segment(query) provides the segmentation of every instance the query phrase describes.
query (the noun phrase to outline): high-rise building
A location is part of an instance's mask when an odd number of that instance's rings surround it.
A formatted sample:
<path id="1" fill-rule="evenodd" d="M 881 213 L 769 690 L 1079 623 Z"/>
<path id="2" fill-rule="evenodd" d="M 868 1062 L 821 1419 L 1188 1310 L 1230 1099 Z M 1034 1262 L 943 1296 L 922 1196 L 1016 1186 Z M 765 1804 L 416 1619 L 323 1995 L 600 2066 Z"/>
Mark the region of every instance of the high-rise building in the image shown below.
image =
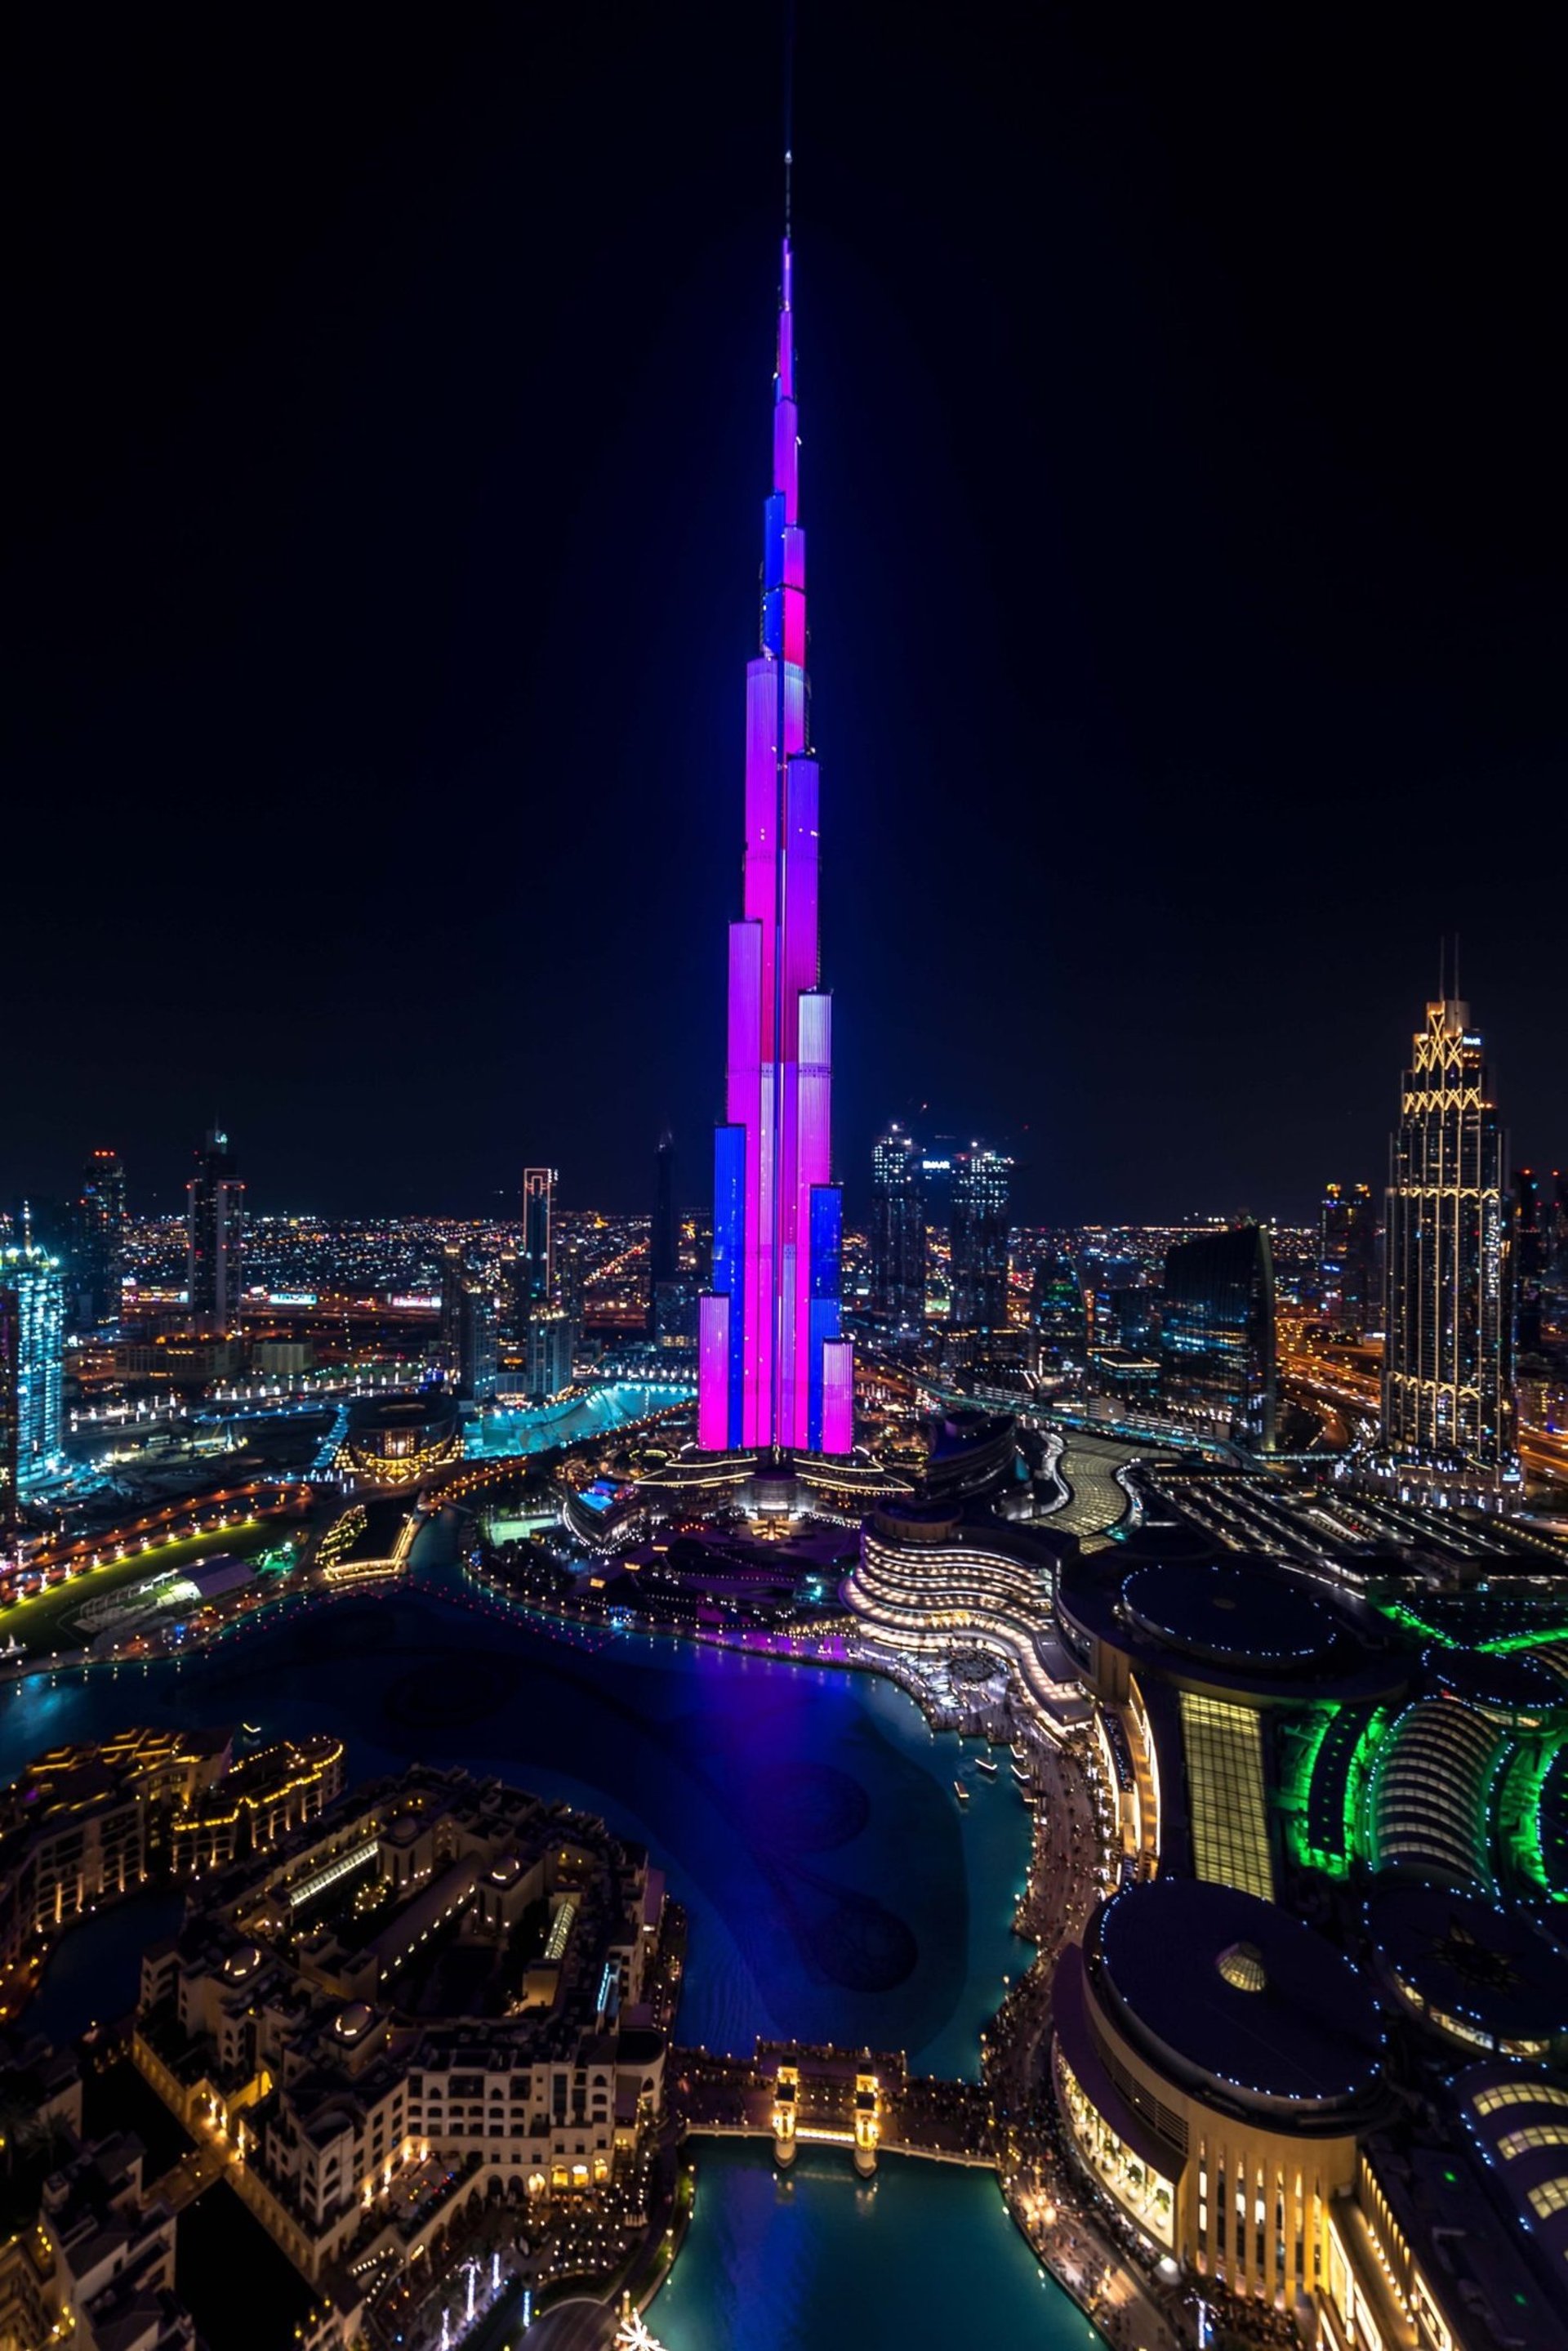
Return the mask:
<path id="1" fill-rule="evenodd" d="M 525 1386 L 530 1398 L 542 1401 L 554 1397 L 572 1384 L 577 1332 L 576 1322 L 561 1309 L 546 1308 L 536 1311 L 530 1318 L 526 1338 L 525 1363 Z"/>
<path id="2" fill-rule="evenodd" d="M 1378 1234 L 1376 1207 L 1370 1187 L 1361 1183 L 1346 1187 L 1332 1182 L 1325 1188 L 1320 1213 L 1319 1253 L 1315 1289 L 1318 1312 L 1336 1333 L 1355 1337 L 1376 1327 L 1380 1318 L 1380 1288 L 1377 1276 Z"/>
<path id="3" fill-rule="evenodd" d="M 765 503 L 760 651 L 747 667 L 742 916 L 730 925 L 726 1122 L 716 1130 L 711 1286 L 700 1306 L 699 1444 L 711 1451 L 756 1447 L 845 1454 L 853 1447 L 852 1344 L 841 1336 L 841 1199 L 830 1169 L 831 999 L 820 982 L 818 903 L 819 778 L 808 730 L 805 538 L 798 517 L 799 449 L 794 378 L 792 249 L 784 237 L 773 428 L 772 492 Z"/>
<path id="4" fill-rule="evenodd" d="M 1540 1353 L 1543 1335 L 1543 1311 L 1546 1277 L 1546 1237 L 1540 1180 L 1529 1168 L 1515 1172 L 1510 1203 L 1511 1254 L 1515 1314 L 1515 1346 L 1520 1356 Z"/>
<path id="5" fill-rule="evenodd" d="M 1545 1271 L 1545 1314 L 1559 1337 L 1568 1336 L 1568 1172 L 1552 1171 L 1550 1194 L 1542 1202 L 1543 1231 L 1543 1260 Z"/>
<path id="6" fill-rule="evenodd" d="M 113 1329 L 119 1323 L 125 1249 L 125 1175 L 119 1156 L 113 1150 L 99 1148 L 91 1153 L 85 1167 L 77 1222 L 78 1229 L 72 1283 L 80 1326 L 91 1329 Z"/>
<path id="7" fill-rule="evenodd" d="M 213 1128 L 196 1155 L 196 1172 L 187 1185 L 187 1293 L 192 1320 L 226 1330 L 237 1322 L 243 1282 L 244 1232 L 244 1189 L 226 1134 Z"/>
<path id="8" fill-rule="evenodd" d="M 666 1130 L 656 1152 L 654 1193 L 649 1238 L 649 1334 L 664 1345 L 690 1343 L 696 1336 L 696 1283 L 681 1264 L 681 1222 L 675 1190 L 676 1156 L 671 1134 Z"/>
<path id="9" fill-rule="evenodd" d="M 1200 1429 L 1256 1451 L 1272 1450 L 1275 1429 L 1275 1330 L 1272 1261 L 1268 1230 L 1257 1224 L 1245 1223 L 1233 1228 L 1210 1229 L 1170 1246 L 1164 1261 L 1161 1325 L 1162 1391 L 1168 1408 Z"/>
<path id="10" fill-rule="evenodd" d="M 521 1265 L 524 1298 L 530 1306 L 550 1304 L 554 1287 L 554 1193 L 557 1176 L 554 1168 L 532 1167 L 524 1170 L 523 1184 L 523 1227 Z"/>
<path id="11" fill-rule="evenodd" d="M 61 1263 L 57 1258 L 33 1246 L 0 1249 L 0 1530 L 15 1524 L 18 1505 L 29 1499 L 38 1484 L 60 1467 L 64 1320 Z"/>
<path id="12" fill-rule="evenodd" d="M 912 1137 L 895 1122 L 873 1147 L 873 1180 L 870 1301 L 873 1312 L 887 1327 L 900 1332 L 919 1332 L 924 1318 L 926 1284 L 926 1225 L 919 1174 L 920 1155 Z"/>
<path id="13" fill-rule="evenodd" d="M 978 1143 L 954 1155 L 952 1176 L 950 1273 L 951 1299 L 950 1320 L 952 1328 L 992 1333 L 1006 1329 L 1009 1322 L 1009 1215 L 1012 1159 Z"/>
<path id="14" fill-rule="evenodd" d="M 1478 1468 L 1494 1476 L 1514 1467 L 1511 1280 L 1503 1176 L 1507 1139 L 1491 1092 L 1480 1036 L 1471 1029 L 1469 1004 L 1449 998 L 1428 1004 L 1402 1085 L 1399 1122 L 1392 1138 L 1386 1215 L 1386 1331 L 1383 1383 L 1383 1440 L 1397 1460 Z"/>
<path id="15" fill-rule="evenodd" d="M 497 1301 L 493 1283 L 481 1270 L 470 1264 L 460 1242 L 444 1244 L 441 1262 L 441 1362 L 462 1399 L 483 1403 L 493 1400 L 496 1391 L 499 1353 Z"/>
<path id="16" fill-rule="evenodd" d="M 1071 1253 L 1064 1248 L 1050 1245 L 1037 1259 L 1033 1271 L 1029 1311 L 1030 1322 L 1041 1339 L 1043 1357 L 1053 1364 L 1083 1361 L 1088 1337 L 1084 1288 Z"/>

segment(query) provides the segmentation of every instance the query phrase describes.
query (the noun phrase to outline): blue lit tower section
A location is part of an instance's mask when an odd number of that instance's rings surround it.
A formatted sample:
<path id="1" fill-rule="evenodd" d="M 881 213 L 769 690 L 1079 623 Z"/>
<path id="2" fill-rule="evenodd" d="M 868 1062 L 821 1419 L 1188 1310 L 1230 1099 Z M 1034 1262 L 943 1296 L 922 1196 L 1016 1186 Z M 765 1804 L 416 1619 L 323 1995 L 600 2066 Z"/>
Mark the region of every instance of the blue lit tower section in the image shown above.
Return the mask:
<path id="1" fill-rule="evenodd" d="M 17 1507 L 61 1467 L 62 1368 L 64 1336 L 63 1286 L 60 1261 L 39 1249 L 0 1249 L 0 1527 L 15 1523 Z"/>
<path id="2" fill-rule="evenodd" d="M 794 375 L 792 251 L 784 236 L 774 408 L 772 491 L 764 505 L 761 644 L 746 675 L 745 830 L 742 918 L 730 925 L 726 1123 L 716 1131 L 712 1287 L 700 1305 L 699 1441 L 703 1449 L 846 1453 L 853 1448 L 853 1353 L 840 1329 L 840 1195 L 830 1180 L 831 997 L 820 987 L 818 769 L 809 746 L 805 532 L 798 519 L 799 446 Z"/>

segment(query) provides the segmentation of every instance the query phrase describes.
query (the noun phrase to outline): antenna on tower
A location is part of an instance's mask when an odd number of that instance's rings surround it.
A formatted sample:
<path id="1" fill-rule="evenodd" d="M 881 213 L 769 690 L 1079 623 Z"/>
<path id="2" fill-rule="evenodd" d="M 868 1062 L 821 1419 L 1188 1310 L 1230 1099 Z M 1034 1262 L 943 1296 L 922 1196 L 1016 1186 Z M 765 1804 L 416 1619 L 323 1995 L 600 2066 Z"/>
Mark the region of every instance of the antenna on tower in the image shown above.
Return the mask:
<path id="1" fill-rule="evenodd" d="M 1447 939 L 1446 935 L 1439 934 L 1439 977 L 1438 998 L 1439 1003 L 1447 1002 Z"/>
<path id="2" fill-rule="evenodd" d="M 1453 939 L 1453 958 L 1452 979 L 1455 1000 L 1459 999 L 1459 933 L 1456 930 Z"/>
<path id="3" fill-rule="evenodd" d="M 791 235 L 792 220 L 793 123 L 794 78 L 795 30 L 795 0 L 784 0 L 784 235 L 787 241 Z"/>

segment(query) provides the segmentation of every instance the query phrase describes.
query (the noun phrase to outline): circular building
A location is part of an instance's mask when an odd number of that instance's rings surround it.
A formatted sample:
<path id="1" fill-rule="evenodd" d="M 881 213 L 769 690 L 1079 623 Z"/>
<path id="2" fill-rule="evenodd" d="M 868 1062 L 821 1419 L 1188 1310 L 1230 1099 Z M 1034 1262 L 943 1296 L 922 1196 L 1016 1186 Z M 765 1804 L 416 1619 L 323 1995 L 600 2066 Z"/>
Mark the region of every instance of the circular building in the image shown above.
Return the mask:
<path id="1" fill-rule="evenodd" d="M 1069 2134 L 1085 2169 L 1153 2247 L 1237 2292 L 1290 2304 L 1313 2289 L 1332 2198 L 1355 2180 L 1357 2138 L 1382 2110 L 1383 2033 L 1377 2002 L 1355 1969 L 1334 1947 L 1276 1906 L 1226 1886 L 1166 1877 L 1128 1886 L 1095 1912 L 1081 1949 L 1065 1953 L 1055 1980 L 1055 2090 Z"/>
<path id="2" fill-rule="evenodd" d="M 1123 1581 L 1120 1604 L 1128 1623 L 1161 1645 L 1200 1662 L 1251 1673 L 1294 1675 L 1326 1659 L 1334 1647 L 1340 1628 L 1331 1612 L 1298 1586 L 1282 1579 L 1267 1580 L 1249 1567 L 1168 1561 L 1135 1567 Z"/>
<path id="3" fill-rule="evenodd" d="M 1466 1651 L 1433 1645 L 1423 1653 L 1422 1665 L 1430 1682 L 1444 1693 L 1477 1709 L 1502 1728 L 1511 1730 L 1536 1730 L 1561 1720 L 1568 1712 L 1568 1682 L 1540 1658 L 1528 1653 L 1498 1654 L 1480 1650 Z"/>
<path id="4" fill-rule="evenodd" d="M 428 1389 L 413 1395 L 366 1397 L 355 1400 L 348 1407 L 348 1426 L 338 1458 L 356 1477 L 372 1483 L 410 1483 L 440 1465 L 458 1458 L 461 1453 L 460 1410 L 457 1401 L 441 1389 Z"/>
<path id="5" fill-rule="evenodd" d="M 1568 1953 L 1522 1907 L 1434 1884 L 1392 1881 L 1378 1886 L 1366 1906 L 1366 1927 L 1377 1971 L 1395 1997 L 1438 2039 L 1473 2057 L 1483 2054 L 1561 2064 L 1568 2056 Z"/>

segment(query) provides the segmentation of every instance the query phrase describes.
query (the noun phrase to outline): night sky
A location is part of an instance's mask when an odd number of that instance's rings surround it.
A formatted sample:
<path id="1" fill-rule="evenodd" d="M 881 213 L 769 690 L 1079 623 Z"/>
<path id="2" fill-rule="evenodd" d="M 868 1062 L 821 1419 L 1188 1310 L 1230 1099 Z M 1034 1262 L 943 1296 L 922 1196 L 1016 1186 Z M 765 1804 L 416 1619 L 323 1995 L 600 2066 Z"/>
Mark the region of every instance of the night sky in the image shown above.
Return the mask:
<path id="1" fill-rule="evenodd" d="M 721 1091 L 724 925 L 738 909 L 743 664 L 754 646 L 779 215 L 780 33 L 768 6 L 36 12 L 5 71 L 7 486 L 0 632 L 5 1006 L 0 1198 L 69 1186 L 89 1145 L 122 1148 L 135 1207 L 173 1206 L 199 1129 L 219 1113 L 263 1208 L 489 1211 L 532 1160 L 557 1163 L 567 1204 L 642 1207 L 667 1120 L 697 1200 Z M 802 0 L 795 114 L 798 341 L 812 582 L 814 731 L 824 770 L 826 977 L 836 990 L 837 1169 L 860 1205 L 870 1137 L 890 1113 L 1015 1149 L 1020 1212 L 1042 1221 L 1306 1210 L 1326 1177 L 1380 1179 L 1398 1071 L 1449 929 L 1521 1159 L 1568 1161 L 1568 954 L 1561 88 L 1543 16 L 911 9 Z"/>

